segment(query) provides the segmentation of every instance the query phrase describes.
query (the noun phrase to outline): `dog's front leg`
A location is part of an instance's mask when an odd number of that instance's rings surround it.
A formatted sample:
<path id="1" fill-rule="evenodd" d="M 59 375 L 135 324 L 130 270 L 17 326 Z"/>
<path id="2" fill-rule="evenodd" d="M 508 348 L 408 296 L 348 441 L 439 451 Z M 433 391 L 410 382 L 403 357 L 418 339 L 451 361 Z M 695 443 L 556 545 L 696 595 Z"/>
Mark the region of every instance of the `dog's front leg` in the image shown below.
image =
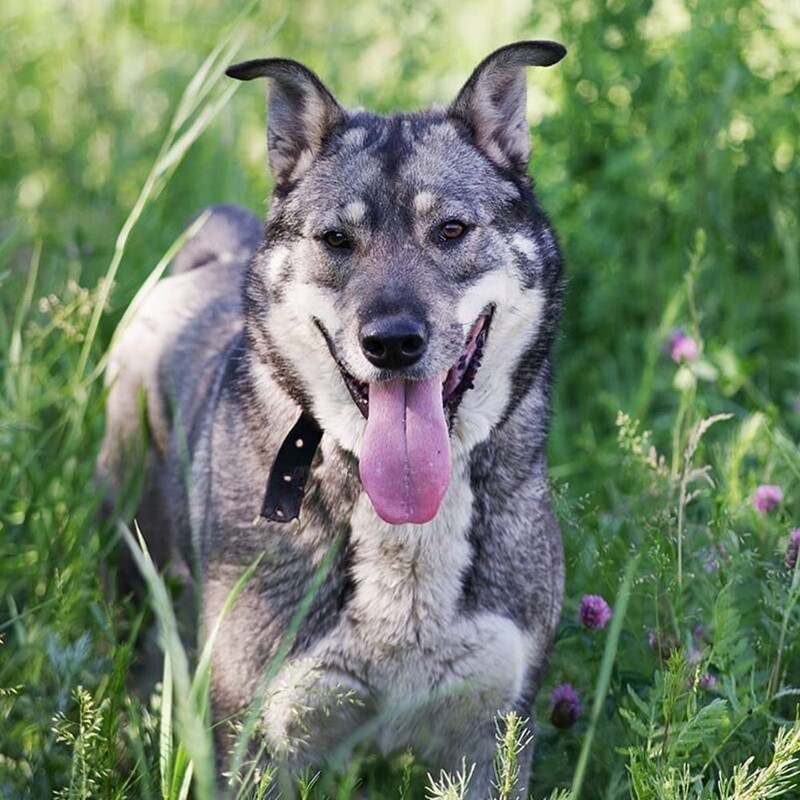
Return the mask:
<path id="1" fill-rule="evenodd" d="M 312 656 L 306 656 L 287 661 L 268 689 L 261 717 L 261 730 L 271 754 L 291 772 L 299 771 L 310 765 L 320 767 L 326 764 L 375 712 L 368 688 L 357 678 Z"/>

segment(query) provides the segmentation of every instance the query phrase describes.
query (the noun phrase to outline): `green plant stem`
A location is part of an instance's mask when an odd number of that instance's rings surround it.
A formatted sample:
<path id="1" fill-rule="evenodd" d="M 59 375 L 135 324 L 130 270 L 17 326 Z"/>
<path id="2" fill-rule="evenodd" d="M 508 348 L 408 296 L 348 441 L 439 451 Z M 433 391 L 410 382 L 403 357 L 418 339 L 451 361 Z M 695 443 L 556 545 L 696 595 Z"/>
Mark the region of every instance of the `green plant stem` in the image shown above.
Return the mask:
<path id="1" fill-rule="evenodd" d="M 766 692 L 767 701 L 771 700 L 777 689 L 781 671 L 782 657 L 784 650 L 787 632 L 794 609 L 800 599 L 800 557 L 798 557 L 794 567 L 789 597 L 784 610 L 774 664 L 771 673 Z"/>
<path id="2" fill-rule="evenodd" d="M 629 559 L 624 576 L 615 600 L 613 615 L 604 649 L 595 691 L 589 726 L 586 733 L 573 778 L 570 794 L 572 800 L 579 800 L 582 787 L 596 729 L 608 689 L 609 684 L 632 587 L 640 556 L 636 555 Z"/>
<path id="3" fill-rule="evenodd" d="M 25 320 L 29 315 L 33 300 L 33 296 L 41 262 L 42 244 L 40 240 L 35 246 L 31 257 L 28 276 L 22 298 L 16 310 L 8 350 L 8 360 L 10 369 L 6 370 L 6 389 L 9 401 L 19 406 L 24 398 L 28 398 L 29 380 L 29 370 L 22 371 L 24 363 L 22 358 L 23 344 L 23 328 Z"/>

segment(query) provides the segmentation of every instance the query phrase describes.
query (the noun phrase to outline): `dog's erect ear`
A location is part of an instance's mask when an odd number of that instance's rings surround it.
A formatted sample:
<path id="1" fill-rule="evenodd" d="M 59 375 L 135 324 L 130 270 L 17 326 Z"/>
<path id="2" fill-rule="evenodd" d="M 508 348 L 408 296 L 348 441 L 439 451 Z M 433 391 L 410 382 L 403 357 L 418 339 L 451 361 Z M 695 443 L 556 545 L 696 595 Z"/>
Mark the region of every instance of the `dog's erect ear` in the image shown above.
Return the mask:
<path id="1" fill-rule="evenodd" d="M 299 178 L 317 153 L 327 133 L 343 121 L 344 111 L 330 92 L 313 72 L 297 62 L 287 59 L 272 58 L 253 60 L 231 66 L 225 71 L 228 76 L 242 81 L 265 77 L 269 79 L 268 100 L 268 146 L 270 166 L 277 184 Z"/>
<path id="2" fill-rule="evenodd" d="M 559 43 L 548 41 L 525 41 L 508 45 L 493 52 L 480 63 L 449 108 L 449 115 L 464 123 L 471 131 L 478 145 L 495 163 L 522 173 L 526 173 L 530 154 L 530 134 L 526 118 L 526 102 L 527 96 L 525 67 L 530 66 L 549 66 L 561 61 L 567 50 Z"/>

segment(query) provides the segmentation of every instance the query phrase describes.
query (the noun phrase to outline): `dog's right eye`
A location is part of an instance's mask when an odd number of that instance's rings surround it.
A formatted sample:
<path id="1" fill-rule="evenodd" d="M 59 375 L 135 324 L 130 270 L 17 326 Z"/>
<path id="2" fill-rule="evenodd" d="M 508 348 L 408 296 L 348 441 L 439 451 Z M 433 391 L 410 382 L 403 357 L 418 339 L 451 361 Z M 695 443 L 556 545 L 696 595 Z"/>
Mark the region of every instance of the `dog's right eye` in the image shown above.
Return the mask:
<path id="1" fill-rule="evenodd" d="M 350 241 L 346 234 L 339 230 L 328 230 L 323 233 L 321 237 L 325 244 L 332 248 L 346 248 L 350 246 Z"/>
<path id="2" fill-rule="evenodd" d="M 449 241 L 461 238 L 467 232 L 467 225 L 459 220 L 455 219 L 451 219 L 444 222 L 439 229 L 439 235 L 442 241 Z"/>

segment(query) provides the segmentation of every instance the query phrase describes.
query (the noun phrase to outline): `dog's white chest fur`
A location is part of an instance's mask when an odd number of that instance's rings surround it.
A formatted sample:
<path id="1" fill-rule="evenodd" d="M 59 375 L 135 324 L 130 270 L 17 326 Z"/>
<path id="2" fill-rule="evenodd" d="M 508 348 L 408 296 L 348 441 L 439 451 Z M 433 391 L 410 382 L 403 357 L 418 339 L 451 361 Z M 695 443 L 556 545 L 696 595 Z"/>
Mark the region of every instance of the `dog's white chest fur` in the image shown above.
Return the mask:
<path id="1" fill-rule="evenodd" d="M 375 653 L 393 653 L 402 648 L 436 649 L 454 620 L 461 595 L 461 578 L 470 561 L 470 548 L 467 539 L 473 497 L 464 475 L 454 475 L 446 498 L 436 517 L 426 525 L 391 525 L 378 519 L 366 495 L 360 496 L 353 513 L 351 541 L 354 552 L 354 594 L 345 623 Z"/>
<path id="2" fill-rule="evenodd" d="M 323 712 L 350 702 L 370 705 L 370 717 L 379 719 L 376 741 L 384 752 L 416 744 L 418 732 L 430 732 L 430 721 L 442 704 L 449 707 L 448 725 L 473 726 L 476 720 L 507 709 L 521 690 L 531 647 L 527 636 L 509 619 L 487 612 L 466 616 L 461 609 L 462 577 L 472 558 L 468 536 L 473 499 L 465 469 L 454 464 L 453 478 L 439 513 L 429 524 L 395 526 L 379 521 L 365 494 L 357 502 L 352 519 L 353 573 L 355 588 L 338 625 L 301 658 L 286 663 L 274 682 L 261 720 L 272 746 L 287 757 L 318 748 L 314 738 L 329 739 L 319 726 L 340 726 L 341 716 Z M 306 720 L 300 720 L 297 709 L 306 709 Z"/>

